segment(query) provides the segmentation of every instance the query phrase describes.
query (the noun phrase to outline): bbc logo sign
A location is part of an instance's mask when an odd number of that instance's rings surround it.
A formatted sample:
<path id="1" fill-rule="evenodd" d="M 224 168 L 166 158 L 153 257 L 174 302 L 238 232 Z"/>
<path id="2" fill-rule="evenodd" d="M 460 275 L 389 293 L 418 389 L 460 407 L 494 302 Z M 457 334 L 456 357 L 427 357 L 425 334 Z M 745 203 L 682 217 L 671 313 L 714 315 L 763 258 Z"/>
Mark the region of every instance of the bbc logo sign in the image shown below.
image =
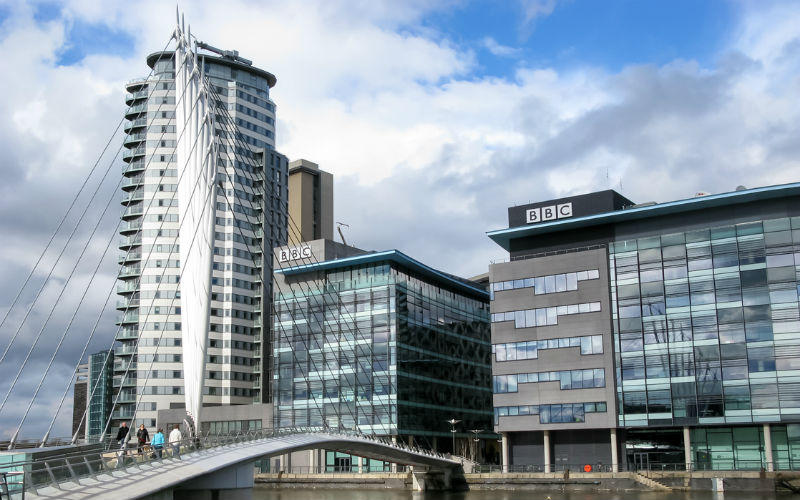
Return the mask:
<path id="1" fill-rule="evenodd" d="M 310 246 L 300 246 L 298 247 L 294 247 L 287 249 L 282 249 L 278 251 L 279 257 L 279 262 L 288 262 L 292 260 L 303 259 L 307 259 L 312 258 L 313 255 Z"/>
<path id="2" fill-rule="evenodd" d="M 554 220 L 564 218 L 572 217 L 572 202 L 563 204 L 542 207 L 526 210 L 526 223 L 530 224 Z"/>

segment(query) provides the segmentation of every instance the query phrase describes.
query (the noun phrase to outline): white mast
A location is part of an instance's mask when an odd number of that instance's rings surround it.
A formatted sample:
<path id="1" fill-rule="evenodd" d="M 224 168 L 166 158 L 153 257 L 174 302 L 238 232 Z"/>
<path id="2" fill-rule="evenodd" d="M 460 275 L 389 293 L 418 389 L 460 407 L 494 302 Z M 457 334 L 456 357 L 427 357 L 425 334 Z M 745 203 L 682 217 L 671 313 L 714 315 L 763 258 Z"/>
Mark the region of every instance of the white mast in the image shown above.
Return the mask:
<path id="1" fill-rule="evenodd" d="M 187 33 L 180 18 L 175 33 L 176 134 L 178 138 L 176 149 L 176 162 L 178 170 L 178 198 L 181 229 L 179 236 L 181 276 L 180 290 L 182 342 L 186 411 L 195 432 L 199 432 L 205 374 L 210 316 L 210 297 L 213 253 L 215 209 L 216 148 L 214 143 L 212 106 L 195 50 L 192 49 L 190 27 Z"/>

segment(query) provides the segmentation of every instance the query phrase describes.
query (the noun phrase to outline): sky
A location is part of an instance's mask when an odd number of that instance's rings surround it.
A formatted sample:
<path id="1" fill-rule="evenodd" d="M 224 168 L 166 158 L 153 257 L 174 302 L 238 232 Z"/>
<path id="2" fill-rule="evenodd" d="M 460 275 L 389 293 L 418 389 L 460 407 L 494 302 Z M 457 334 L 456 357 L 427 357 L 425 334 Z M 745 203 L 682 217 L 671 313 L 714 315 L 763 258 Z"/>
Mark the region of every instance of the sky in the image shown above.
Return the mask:
<path id="1" fill-rule="evenodd" d="M 296 1 L 188 1 L 182 8 L 195 36 L 215 46 L 234 50 L 278 77 L 270 95 L 277 106 L 277 149 L 291 159 L 309 159 L 335 175 L 335 221 L 345 222 L 347 242 L 366 249 L 398 249 L 429 265 L 463 276 L 477 275 L 507 255 L 484 234 L 507 226 L 508 206 L 612 188 L 638 203 L 688 198 L 700 191 L 713 193 L 797 181 L 800 176 L 800 3 L 773 1 L 508 0 Z M 22 430 L 27 437 L 44 431 L 68 392 L 53 435 L 66 435 L 71 405 L 70 376 L 95 321 L 99 325 L 88 352 L 108 347 L 115 315 L 104 303 L 115 283 L 116 249 L 110 239 L 119 214 L 119 161 L 111 161 L 121 142 L 116 130 L 124 110 L 124 82 L 147 75 L 146 55 L 165 48 L 175 23 L 175 5 L 161 1 L 117 2 L 90 0 L 55 2 L 0 0 L 0 51 L 3 55 L 0 83 L 0 235 L 0 318 L 5 314 L 86 177 L 94 172 L 73 211 L 90 204 L 88 223 L 78 228 L 48 282 L 45 277 L 78 216 L 71 215 L 0 332 L 0 350 L 5 350 L 20 324 L 18 340 L 0 362 L 0 380 L 19 380 L 8 396 L 7 384 L 0 384 L 0 435 L 9 435 L 18 425 L 72 315 L 83 340 L 71 333 L 55 357 Z M 41 286 L 43 296 L 22 324 L 33 295 Z M 80 262 L 81 237 L 90 242 Z M 39 329 L 43 340 L 33 345 Z M 99 261 L 100 273 L 90 280 Z"/>

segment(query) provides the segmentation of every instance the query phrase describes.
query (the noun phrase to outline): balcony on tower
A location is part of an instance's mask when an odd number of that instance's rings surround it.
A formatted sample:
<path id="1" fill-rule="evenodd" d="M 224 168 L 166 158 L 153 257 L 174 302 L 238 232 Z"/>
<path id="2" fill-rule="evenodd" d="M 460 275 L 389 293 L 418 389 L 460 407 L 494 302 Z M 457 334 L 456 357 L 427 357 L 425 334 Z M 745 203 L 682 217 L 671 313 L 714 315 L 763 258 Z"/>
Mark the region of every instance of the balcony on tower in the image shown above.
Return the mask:
<path id="1" fill-rule="evenodd" d="M 139 90 L 134 92 L 130 92 L 126 94 L 125 99 L 125 103 L 130 106 L 135 102 L 140 101 L 143 99 L 147 99 L 149 95 L 147 88 L 146 87 L 142 90 Z"/>
<path id="2" fill-rule="evenodd" d="M 123 197 L 121 204 L 126 205 L 132 202 L 139 201 L 144 201 L 144 188 L 140 188 L 133 191 L 127 192 Z"/>
<path id="3" fill-rule="evenodd" d="M 131 120 L 126 120 L 126 121 L 123 127 L 124 133 L 128 133 L 133 130 L 143 128 L 147 126 L 147 117 L 142 117 Z"/>
<path id="4" fill-rule="evenodd" d="M 123 161 L 129 161 L 137 157 L 144 157 L 146 150 L 144 146 L 140 146 L 135 148 L 124 151 L 122 157 Z"/>
<path id="5" fill-rule="evenodd" d="M 142 238 L 141 234 L 135 234 L 137 235 L 122 238 L 120 241 L 119 246 L 120 249 L 125 250 L 135 246 L 140 246 L 142 243 Z"/>

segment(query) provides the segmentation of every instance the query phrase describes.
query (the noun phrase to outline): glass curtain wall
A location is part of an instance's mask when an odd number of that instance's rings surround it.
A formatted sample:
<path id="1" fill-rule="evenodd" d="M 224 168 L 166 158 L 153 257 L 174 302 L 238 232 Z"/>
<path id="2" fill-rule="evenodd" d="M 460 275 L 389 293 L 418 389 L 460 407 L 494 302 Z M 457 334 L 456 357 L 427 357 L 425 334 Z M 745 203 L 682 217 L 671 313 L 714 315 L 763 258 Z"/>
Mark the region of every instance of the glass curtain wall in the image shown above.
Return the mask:
<path id="1" fill-rule="evenodd" d="M 397 300 L 397 369 L 399 433 L 405 435 L 450 437 L 451 426 L 446 420 L 455 419 L 463 421 L 458 424 L 457 437 L 471 437 L 469 429 L 492 429 L 491 358 L 490 324 L 488 297 L 484 301 L 462 295 L 398 271 Z M 452 448 L 451 440 L 439 441 L 440 447 Z"/>
<path id="2" fill-rule="evenodd" d="M 396 434 L 397 416 L 395 374 L 395 278 L 388 265 L 374 265 L 340 271 L 327 272 L 327 280 L 304 282 L 275 292 L 274 352 L 276 409 L 275 427 L 331 427 L 385 435 Z M 321 282 L 325 288 L 310 288 Z"/>
<path id="3" fill-rule="evenodd" d="M 327 426 L 383 435 L 450 436 L 449 418 L 462 420 L 460 435 L 469 436 L 468 429 L 491 429 L 491 383 L 488 294 L 485 301 L 467 297 L 421 279 L 391 262 L 326 271 L 326 280 L 304 282 L 275 291 L 274 343 L 276 427 L 312 427 Z"/>
<path id="4" fill-rule="evenodd" d="M 629 427 L 662 425 L 741 424 L 800 420 L 800 316 L 798 312 L 798 271 L 800 264 L 800 217 L 769 220 L 613 242 L 609 248 L 617 384 L 620 426 Z M 751 442 L 737 437 L 734 442 Z"/>
<path id="5" fill-rule="evenodd" d="M 87 423 L 87 434 L 90 439 L 101 438 L 107 420 L 110 414 L 112 405 L 114 352 L 112 351 L 96 353 L 89 356 L 89 375 L 87 383 L 88 412 Z M 123 398 L 136 393 L 123 389 L 123 394 L 119 397 Z"/>

